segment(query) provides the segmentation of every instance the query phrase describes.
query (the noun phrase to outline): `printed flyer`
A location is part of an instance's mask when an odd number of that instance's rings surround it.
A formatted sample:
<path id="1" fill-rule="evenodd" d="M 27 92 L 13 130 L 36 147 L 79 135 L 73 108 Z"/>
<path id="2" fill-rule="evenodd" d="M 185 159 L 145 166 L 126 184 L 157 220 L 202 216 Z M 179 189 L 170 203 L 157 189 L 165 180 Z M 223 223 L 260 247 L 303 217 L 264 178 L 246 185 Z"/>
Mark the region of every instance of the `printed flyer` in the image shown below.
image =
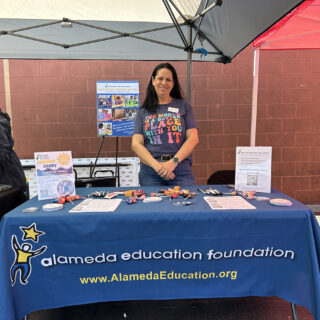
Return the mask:
<path id="1" fill-rule="evenodd" d="M 236 190 L 243 191 L 252 191 L 270 193 L 271 191 L 271 171 L 272 151 L 272 147 L 236 147 L 236 167 L 235 186 Z"/>
<path id="2" fill-rule="evenodd" d="M 73 169 L 72 160 L 72 156 L 71 151 L 61 151 L 57 152 L 44 152 L 34 153 L 35 163 L 37 182 L 38 196 L 38 200 L 53 199 L 58 198 L 63 195 L 75 195 L 75 189 Z"/>
<path id="3" fill-rule="evenodd" d="M 132 136 L 136 114 L 140 104 L 139 101 L 139 81 L 98 81 L 97 84 L 97 126 L 98 136 Z"/>

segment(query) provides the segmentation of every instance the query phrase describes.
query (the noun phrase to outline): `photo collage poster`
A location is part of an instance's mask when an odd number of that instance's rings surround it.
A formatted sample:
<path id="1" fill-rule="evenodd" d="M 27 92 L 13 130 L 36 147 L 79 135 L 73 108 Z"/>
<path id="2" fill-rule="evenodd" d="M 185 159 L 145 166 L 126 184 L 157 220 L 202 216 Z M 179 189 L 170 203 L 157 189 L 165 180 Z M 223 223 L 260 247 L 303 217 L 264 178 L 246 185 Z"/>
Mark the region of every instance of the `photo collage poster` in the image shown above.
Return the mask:
<path id="1" fill-rule="evenodd" d="M 139 81 L 97 81 L 97 128 L 98 136 L 130 136 L 133 134 L 135 118 L 140 105 L 139 94 Z"/>

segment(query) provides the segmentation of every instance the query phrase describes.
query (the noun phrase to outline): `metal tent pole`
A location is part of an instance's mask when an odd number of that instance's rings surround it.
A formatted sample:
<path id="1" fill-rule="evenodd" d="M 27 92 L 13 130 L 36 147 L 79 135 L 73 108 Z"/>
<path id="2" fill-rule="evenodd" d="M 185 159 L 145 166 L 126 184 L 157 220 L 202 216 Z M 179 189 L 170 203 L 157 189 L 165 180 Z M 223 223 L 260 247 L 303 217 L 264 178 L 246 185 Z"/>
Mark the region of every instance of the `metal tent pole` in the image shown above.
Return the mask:
<path id="1" fill-rule="evenodd" d="M 192 55 L 192 51 L 191 47 L 192 43 L 192 28 L 190 24 L 188 27 L 188 41 L 189 49 L 187 53 L 187 100 L 190 104 L 191 94 L 191 69 Z"/>
<path id="2" fill-rule="evenodd" d="M 298 320 L 298 316 L 296 311 L 295 304 L 291 303 L 291 307 L 293 318 L 294 320 Z"/>
<path id="3" fill-rule="evenodd" d="M 120 187 L 120 171 L 118 163 L 118 156 L 119 142 L 119 138 L 117 135 L 116 140 L 116 155 L 115 164 L 116 170 L 115 170 L 116 172 L 118 185 L 116 186 Z"/>
<path id="4" fill-rule="evenodd" d="M 257 113 L 257 108 L 258 90 L 259 70 L 259 62 L 260 50 L 255 48 L 254 53 L 253 76 L 253 81 L 252 102 L 252 107 L 251 124 L 250 145 L 250 147 L 255 146 L 256 140 L 256 133 Z"/>

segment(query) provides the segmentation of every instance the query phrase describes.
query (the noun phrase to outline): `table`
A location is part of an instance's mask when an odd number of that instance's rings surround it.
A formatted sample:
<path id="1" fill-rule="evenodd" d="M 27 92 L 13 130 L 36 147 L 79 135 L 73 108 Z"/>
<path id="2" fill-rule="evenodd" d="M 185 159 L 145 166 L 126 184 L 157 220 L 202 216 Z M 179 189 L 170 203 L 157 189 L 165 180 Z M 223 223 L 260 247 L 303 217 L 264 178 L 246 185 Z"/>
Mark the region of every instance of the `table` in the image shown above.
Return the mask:
<path id="1" fill-rule="evenodd" d="M 271 194 L 258 194 L 275 198 L 286 198 L 293 202 L 292 207 L 276 207 L 264 201 L 247 200 L 257 208 L 253 210 L 211 210 L 201 194 L 196 196 L 193 204 L 186 206 L 175 206 L 167 198 L 158 203 L 138 203 L 130 205 L 123 201 L 114 213 L 68 213 L 73 206 L 70 202 L 61 211 L 24 213 L 21 209 L 32 206 L 40 206 L 51 201 L 39 201 L 33 198 L 4 216 L 0 226 L 0 314 L 5 315 L 7 320 L 20 320 L 27 314 L 33 311 L 71 305 L 105 301 L 126 300 L 205 298 L 255 296 L 277 296 L 308 308 L 318 320 L 320 319 L 320 289 L 319 268 L 320 246 L 319 227 L 311 210 L 302 204 L 273 189 Z M 91 193 L 93 189 L 79 189 L 78 194 L 85 195 Z M 158 187 L 149 187 L 143 191 L 158 191 Z M 19 263 L 15 260 L 17 251 L 21 249 Z M 10 273 L 14 275 L 15 283 L 11 284 Z M 222 191 L 226 192 L 225 186 L 216 186 Z"/>
<path id="2" fill-rule="evenodd" d="M 14 187 L 9 188 L 11 189 L 5 189 L 7 190 L 0 191 L 0 218 L 6 213 L 13 209 L 27 200 L 27 198 L 23 191 L 21 189 Z"/>

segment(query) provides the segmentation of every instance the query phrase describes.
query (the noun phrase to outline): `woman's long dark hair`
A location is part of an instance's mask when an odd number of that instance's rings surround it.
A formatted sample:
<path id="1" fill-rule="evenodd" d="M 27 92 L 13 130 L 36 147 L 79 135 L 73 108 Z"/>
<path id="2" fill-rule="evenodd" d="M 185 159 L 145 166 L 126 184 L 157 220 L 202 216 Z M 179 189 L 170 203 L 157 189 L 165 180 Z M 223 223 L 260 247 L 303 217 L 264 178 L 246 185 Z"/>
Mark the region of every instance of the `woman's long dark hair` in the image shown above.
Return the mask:
<path id="1" fill-rule="evenodd" d="M 164 68 L 170 70 L 172 74 L 173 78 L 174 85 L 170 93 L 171 97 L 179 99 L 183 99 L 183 95 L 182 92 L 177 75 L 176 71 L 173 66 L 169 63 L 162 63 L 157 66 L 154 69 L 147 87 L 146 93 L 146 97 L 141 107 L 142 108 L 144 108 L 151 113 L 155 113 L 159 105 L 158 97 L 156 92 L 152 83 L 153 82 L 153 78 L 155 78 L 159 70 Z"/>

